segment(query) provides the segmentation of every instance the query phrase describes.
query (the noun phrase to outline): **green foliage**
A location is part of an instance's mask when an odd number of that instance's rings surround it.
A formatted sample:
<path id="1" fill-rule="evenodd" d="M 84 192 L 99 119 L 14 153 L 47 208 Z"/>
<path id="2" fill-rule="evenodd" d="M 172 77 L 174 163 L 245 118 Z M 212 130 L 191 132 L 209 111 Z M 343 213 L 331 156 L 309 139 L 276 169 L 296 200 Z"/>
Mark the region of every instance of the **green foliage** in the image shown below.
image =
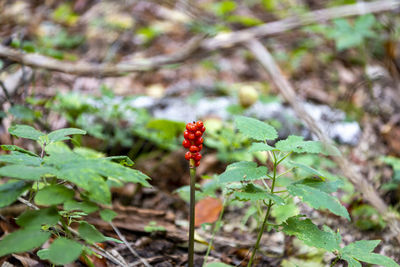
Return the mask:
<path id="1" fill-rule="evenodd" d="M 0 202 L 0 208 L 7 206 L 13 203 L 21 194 L 27 190 L 30 186 L 29 184 L 23 181 L 17 181 L 11 180 L 13 181 L 8 181 L 8 182 L 1 185 L 0 186 L 0 197 L 1 195 Z"/>
<path id="2" fill-rule="evenodd" d="M 305 202 L 315 209 L 327 209 L 336 215 L 344 217 L 350 221 L 350 218 L 346 208 L 342 206 L 338 200 L 334 197 L 318 189 L 303 184 L 297 183 L 288 186 L 287 188 L 290 194 L 294 196 L 300 196 L 304 202 Z"/>
<path id="3" fill-rule="evenodd" d="M 311 246 L 325 249 L 328 251 L 334 251 L 339 249 L 340 247 L 341 238 L 340 235 L 320 230 L 310 219 L 302 219 L 298 216 L 292 217 L 286 220 L 286 222 L 282 224 L 283 228 L 282 231 L 288 235 L 295 235 L 298 239 L 302 240 L 305 244 Z"/>
<path id="4" fill-rule="evenodd" d="M 59 265 L 64 265 L 72 262 L 76 260 L 81 254 L 83 250 L 83 246 L 79 243 L 75 241 L 65 238 L 59 237 L 52 243 L 48 249 L 38 251 L 38 256 L 43 260 L 48 260 L 54 264 Z"/>
<path id="5" fill-rule="evenodd" d="M 373 29 L 376 24 L 376 19 L 372 14 L 369 14 L 358 17 L 352 26 L 347 19 L 336 19 L 333 23 L 333 27 L 331 28 L 323 29 L 328 38 L 335 40 L 337 50 L 339 51 L 351 48 L 357 47 L 363 44 L 367 38 L 373 38 L 377 36 Z"/>
<path id="6" fill-rule="evenodd" d="M 258 140 L 256 141 L 275 140 L 278 136 L 276 130 L 271 126 L 267 124 L 256 119 L 251 118 L 242 116 L 236 116 L 235 119 L 235 123 L 238 130 L 246 136 L 253 139 Z"/>
<path id="7" fill-rule="evenodd" d="M 24 229 L 18 230 L 5 236 L 0 242 L 0 257 L 9 254 L 14 253 L 18 253 L 28 251 L 40 246 L 50 238 L 50 232 L 39 231 L 34 228 Z"/>
<path id="8" fill-rule="evenodd" d="M 60 129 L 47 134 L 41 132 L 32 127 L 25 125 L 16 125 L 9 128 L 10 133 L 17 137 L 35 140 L 41 149 L 40 157 L 35 153 L 13 145 L 2 145 L 1 148 L 11 153 L 0 156 L 0 162 L 8 164 L 0 168 L 0 176 L 16 178 L 0 185 L 0 207 L 10 205 L 19 197 L 28 191 L 37 206 L 42 207 L 26 211 L 17 218 L 16 222 L 22 229 L 7 235 L 0 241 L 0 257 L 7 254 L 23 252 L 39 247 L 52 236 L 58 236 L 48 249 L 40 250 L 37 255 L 42 259 L 49 260 L 52 264 L 64 265 L 75 261 L 81 254 L 90 252 L 90 248 L 78 242 L 81 238 L 89 245 L 99 242 L 111 241 L 116 242 L 120 241 L 103 235 L 95 227 L 84 220 L 85 216 L 98 210 L 101 204 L 111 204 L 111 198 L 110 187 L 115 186 L 122 186 L 128 182 L 139 183 L 144 186 L 150 186 L 146 179 L 150 178 L 143 173 L 126 166 L 132 166 L 133 162 L 126 156 L 105 157 L 101 153 L 85 148 L 70 148 L 62 142 L 70 139 L 70 135 L 85 134 L 85 131 L 75 128 Z M 100 216 L 107 221 L 111 221 L 117 214 L 110 210 L 100 210 Z M 73 236 L 68 227 L 74 222 L 79 223 L 78 236 Z M 62 203 L 63 209 L 56 208 Z M 73 188 L 79 188 L 76 192 Z"/>
<path id="9" fill-rule="evenodd" d="M 353 243 L 342 249 L 340 234 L 334 232 L 324 225 L 323 231 L 310 220 L 299 215 L 299 210 L 293 199 L 298 197 L 312 208 L 326 210 L 351 221 L 348 211 L 332 193 L 344 186 L 344 181 L 328 173 L 325 168 L 331 168 L 336 166 L 333 162 L 322 157 L 324 155 L 337 156 L 341 155 L 338 149 L 331 145 L 327 146 L 318 141 L 305 141 L 303 137 L 290 135 L 287 139 L 276 142 L 274 146 L 266 143 L 267 140 L 273 140 L 277 138 L 276 130 L 269 125 L 256 119 L 237 116 L 234 121 L 239 132 L 247 137 L 260 142 L 253 142 L 247 151 L 252 153 L 262 151 L 266 152 L 272 166 L 271 170 L 252 161 L 241 161 L 230 164 L 223 173 L 218 176 L 217 183 L 226 195 L 231 195 L 236 201 L 248 201 L 252 204 L 246 214 L 246 219 L 257 215 L 265 214 L 265 219 L 259 218 L 258 222 L 263 222 L 261 230 L 274 228 L 283 232 L 288 235 L 294 235 L 307 245 L 319 248 L 336 254 L 338 258 L 346 260 L 350 266 L 361 266 L 358 261 L 376 264 L 383 263 L 387 266 L 398 266 L 391 259 L 371 252 L 375 246 L 371 246 L 371 250 L 360 245 L 373 243 Z M 278 173 L 278 168 L 279 164 L 284 164 L 288 171 Z M 271 213 L 275 218 L 276 224 L 270 224 L 268 218 Z M 262 232 L 260 230 L 255 246 L 257 248 L 261 239 Z M 254 250 L 248 266 L 251 266 L 256 250 Z M 263 204 L 267 207 L 267 212 L 260 211 Z M 360 250 L 352 249 L 360 246 Z M 388 160 L 392 163 L 398 161 Z M 279 190 L 275 189 L 279 185 Z"/>

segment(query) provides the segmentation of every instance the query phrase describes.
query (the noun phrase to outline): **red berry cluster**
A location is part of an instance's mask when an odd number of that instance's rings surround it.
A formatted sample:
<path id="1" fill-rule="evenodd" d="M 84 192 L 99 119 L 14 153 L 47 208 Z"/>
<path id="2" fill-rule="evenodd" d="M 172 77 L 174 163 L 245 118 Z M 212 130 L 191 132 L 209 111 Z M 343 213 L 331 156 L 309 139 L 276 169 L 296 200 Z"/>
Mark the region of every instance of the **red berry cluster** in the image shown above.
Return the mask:
<path id="1" fill-rule="evenodd" d="M 186 129 L 184 132 L 184 138 L 185 138 L 182 143 L 183 147 L 188 148 L 189 150 L 185 155 L 185 159 L 188 160 L 193 159 L 196 167 L 200 165 L 200 160 L 202 157 L 200 153 L 202 149 L 203 145 L 203 140 L 202 136 L 205 130 L 205 128 L 202 121 L 196 121 L 198 122 L 189 123 L 186 125 Z"/>

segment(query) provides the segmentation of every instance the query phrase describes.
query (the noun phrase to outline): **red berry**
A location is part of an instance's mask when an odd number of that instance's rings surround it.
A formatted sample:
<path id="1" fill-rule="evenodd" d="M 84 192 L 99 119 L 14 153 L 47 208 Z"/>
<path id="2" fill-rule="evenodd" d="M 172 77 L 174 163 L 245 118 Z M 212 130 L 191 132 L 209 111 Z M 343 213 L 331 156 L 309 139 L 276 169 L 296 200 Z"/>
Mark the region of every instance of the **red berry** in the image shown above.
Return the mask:
<path id="1" fill-rule="evenodd" d="M 186 160 L 190 160 L 192 156 L 193 155 L 189 152 L 186 152 L 185 154 L 185 158 Z"/>
<path id="2" fill-rule="evenodd" d="M 184 138 L 186 139 L 190 139 L 188 137 L 190 133 L 189 131 L 185 130 L 184 133 Z"/>
<path id="3" fill-rule="evenodd" d="M 197 130 L 195 133 L 196 138 L 197 137 L 201 137 L 203 133 L 201 131 Z"/>
<path id="4" fill-rule="evenodd" d="M 197 129 L 201 129 L 204 125 L 202 121 L 200 120 L 201 121 L 197 121 L 196 124 Z"/>
<path id="5" fill-rule="evenodd" d="M 191 133 L 188 135 L 188 139 L 190 140 L 194 140 L 195 138 L 195 134 Z"/>
<path id="6" fill-rule="evenodd" d="M 199 152 L 192 154 L 192 159 L 194 159 L 196 161 L 201 161 L 199 160 L 203 157 L 202 156 Z"/>
<path id="7" fill-rule="evenodd" d="M 199 130 L 204 133 L 206 129 L 204 126 Z"/>
<path id="8" fill-rule="evenodd" d="M 198 167 L 200 165 L 200 161 L 195 161 L 195 167 Z"/>
<path id="9" fill-rule="evenodd" d="M 204 139 L 201 137 L 196 139 L 195 139 L 194 143 L 196 144 L 194 145 L 199 145 L 203 143 Z"/>
<path id="10" fill-rule="evenodd" d="M 185 139 L 184 139 L 182 143 L 183 147 L 188 148 L 191 146 L 191 142 L 189 140 Z"/>
<path id="11" fill-rule="evenodd" d="M 196 130 L 196 125 L 193 123 L 189 123 L 186 125 L 186 129 L 191 132 L 195 132 Z"/>
<path id="12" fill-rule="evenodd" d="M 189 151 L 193 153 L 198 152 L 199 151 L 199 147 L 192 145 L 191 147 L 190 145 Z"/>

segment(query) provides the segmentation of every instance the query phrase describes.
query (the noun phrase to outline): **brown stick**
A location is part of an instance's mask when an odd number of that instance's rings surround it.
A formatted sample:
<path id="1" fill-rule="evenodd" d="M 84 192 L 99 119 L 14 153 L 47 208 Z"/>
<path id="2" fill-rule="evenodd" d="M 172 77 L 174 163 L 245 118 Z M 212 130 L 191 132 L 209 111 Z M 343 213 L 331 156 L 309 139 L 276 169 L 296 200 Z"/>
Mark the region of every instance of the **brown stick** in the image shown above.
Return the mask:
<path id="1" fill-rule="evenodd" d="M 215 50 L 234 46 L 258 37 L 263 37 L 285 32 L 299 27 L 319 22 L 325 22 L 332 19 L 386 11 L 394 10 L 400 7 L 400 1 L 394 0 L 384 0 L 365 3 L 360 3 L 338 7 L 319 10 L 307 13 L 298 17 L 293 17 L 273 22 L 267 23 L 251 28 L 230 33 L 225 33 L 219 34 L 213 38 L 205 39 L 204 36 L 195 37 L 191 40 L 179 51 L 171 55 L 163 55 L 147 58 L 137 59 L 133 62 L 122 62 L 115 65 L 103 64 L 92 64 L 87 62 L 79 61 L 75 63 L 57 60 L 37 54 L 26 54 L 14 49 L 0 45 L 0 57 L 8 59 L 28 66 L 77 75 L 84 76 L 121 76 L 133 72 L 140 72 L 152 70 L 159 68 L 164 65 L 182 62 L 193 55 L 199 49 L 210 52 Z"/>
<path id="2" fill-rule="evenodd" d="M 328 144 L 333 144 L 332 140 L 327 136 L 315 121 L 307 112 L 303 107 L 303 100 L 297 97 L 293 87 L 287 79 L 283 75 L 278 65 L 277 65 L 269 51 L 257 40 L 253 39 L 247 43 L 247 46 L 259 62 L 269 74 L 284 98 L 292 107 L 300 118 L 321 141 Z M 376 191 L 360 173 L 356 172 L 351 164 L 342 156 L 336 156 L 333 159 L 340 168 L 342 172 L 363 195 L 363 198 L 367 201 L 383 216 L 384 216 L 390 228 L 396 235 L 398 242 L 400 242 L 400 230 L 398 217 L 393 214 L 388 212 L 388 207 Z"/>

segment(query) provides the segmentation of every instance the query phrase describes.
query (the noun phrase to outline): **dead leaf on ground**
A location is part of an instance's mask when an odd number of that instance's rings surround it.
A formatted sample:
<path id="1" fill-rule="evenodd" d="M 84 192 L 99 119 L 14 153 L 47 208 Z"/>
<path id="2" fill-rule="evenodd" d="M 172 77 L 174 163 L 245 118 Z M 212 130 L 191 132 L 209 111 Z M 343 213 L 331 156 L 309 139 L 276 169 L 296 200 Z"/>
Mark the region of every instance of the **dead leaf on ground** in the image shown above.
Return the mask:
<path id="1" fill-rule="evenodd" d="M 214 223 L 218 218 L 223 206 L 221 201 L 222 200 L 214 198 L 208 197 L 201 200 L 196 204 L 195 209 L 195 226 L 197 227 L 204 223 Z"/>

